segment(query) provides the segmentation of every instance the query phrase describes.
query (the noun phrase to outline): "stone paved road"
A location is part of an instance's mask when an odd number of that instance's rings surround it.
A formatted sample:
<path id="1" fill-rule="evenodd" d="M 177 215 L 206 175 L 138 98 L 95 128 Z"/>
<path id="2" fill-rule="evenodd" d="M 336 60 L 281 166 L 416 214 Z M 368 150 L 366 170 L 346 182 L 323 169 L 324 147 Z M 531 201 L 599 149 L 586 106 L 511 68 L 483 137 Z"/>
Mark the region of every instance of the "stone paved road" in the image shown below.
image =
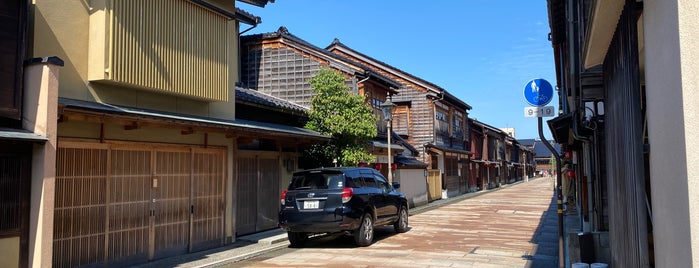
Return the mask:
<path id="1" fill-rule="evenodd" d="M 309 242 L 305 248 L 299 249 L 288 248 L 268 253 L 246 261 L 229 264 L 229 267 L 371 267 L 557 267 L 558 252 L 556 207 L 551 183 L 548 178 L 539 178 L 480 195 L 415 215 L 409 218 L 411 230 L 403 234 L 395 234 L 391 227 L 382 227 L 377 229 L 375 243 L 369 247 L 356 247 L 350 237 L 337 235 L 319 238 Z"/>

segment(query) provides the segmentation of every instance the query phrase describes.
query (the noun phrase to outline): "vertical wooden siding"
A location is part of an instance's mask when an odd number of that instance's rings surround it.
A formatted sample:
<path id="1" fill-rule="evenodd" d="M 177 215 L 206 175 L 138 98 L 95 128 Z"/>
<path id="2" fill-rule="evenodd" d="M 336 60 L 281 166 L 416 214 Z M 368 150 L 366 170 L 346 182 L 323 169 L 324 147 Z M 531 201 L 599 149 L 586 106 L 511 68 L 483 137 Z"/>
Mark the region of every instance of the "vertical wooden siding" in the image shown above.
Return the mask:
<path id="1" fill-rule="evenodd" d="M 237 191 L 237 210 L 236 231 L 237 235 L 255 232 L 255 227 L 257 211 L 257 173 L 258 169 L 256 157 L 252 156 L 247 157 L 239 156 L 238 159 L 238 175 L 237 182 L 238 186 Z"/>
<path id="2" fill-rule="evenodd" d="M 65 142 L 60 142 L 57 157 L 56 198 L 54 222 L 54 252 L 53 267 L 68 267 L 102 263 L 106 264 L 136 262 L 167 256 L 199 248 L 202 241 L 211 242 L 206 246 L 221 245 L 223 241 L 223 219 L 222 205 L 224 201 L 225 149 L 209 149 L 203 150 L 181 146 L 156 147 L 145 145 L 119 145 Z M 197 209 L 191 214 L 192 205 Z"/>
<path id="3" fill-rule="evenodd" d="M 53 262 L 53 267 L 68 267 L 100 262 L 105 258 L 106 228 L 106 201 L 107 197 L 106 184 L 108 166 L 106 165 L 108 156 L 106 148 L 102 146 L 90 146 L 92 147 L 59 148 L 57 152 L 54 219 Z"/>
<path id="4" fill-rule="evenodd" d="M 238 236 L 255 232 L 271 229 L 276 227 L 278 222 L 280 178 L 281 175 L 279 159 L 277 155 L 268 155 L 264 154 L 260 155 L 251 152 L 247 152 L 238 156 L 238 169 L 237 212 L 236 231 Z"/>
<path id="5" fill-rule="evenodd" d="M 224 242 L 224 227 L 225 173 L 225 157 L 219 150 L 205 149 L 195 149 L 193 153 L 193 169 L 199 172 L 193 173 L 192 194 L 193 216 L 192 223 L 193 232 L 192 239 L 192 249 L 197 250 L 204 249 L 220 245 Z"/>
<path id="6" fill-rule="evenodd" d="M 609 229 L 610 249 L 613 253 L 611 267 L 650 267 L 649 250 L 649 220 L 647 202 L 645 164 L 644 165 L 643 122 L 644 113 L 640 100 L 644 100 L 641 84 L 639 65 L 637 20 L 638 19 L 637 1 L 627 0 L 623 10 L 604 62 L 605 108 L 605 132 L 607 179 L 609 202 Z"/>

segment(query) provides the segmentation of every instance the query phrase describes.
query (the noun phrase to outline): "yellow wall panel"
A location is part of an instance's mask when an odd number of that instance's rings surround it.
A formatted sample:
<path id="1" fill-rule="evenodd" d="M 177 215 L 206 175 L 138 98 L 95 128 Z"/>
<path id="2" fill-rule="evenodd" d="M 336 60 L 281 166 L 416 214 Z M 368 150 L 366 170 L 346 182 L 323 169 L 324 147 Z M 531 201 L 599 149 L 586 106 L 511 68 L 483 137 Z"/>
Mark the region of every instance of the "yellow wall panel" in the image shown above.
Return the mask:
<path id="1" fill-rule="evenodd" d="M 20 246 L 19 248 L 20 241 L 20 237 L 10 237 L 8 238 L 0 238 L 0 267 L 19 267 L 19 254 Z"/>

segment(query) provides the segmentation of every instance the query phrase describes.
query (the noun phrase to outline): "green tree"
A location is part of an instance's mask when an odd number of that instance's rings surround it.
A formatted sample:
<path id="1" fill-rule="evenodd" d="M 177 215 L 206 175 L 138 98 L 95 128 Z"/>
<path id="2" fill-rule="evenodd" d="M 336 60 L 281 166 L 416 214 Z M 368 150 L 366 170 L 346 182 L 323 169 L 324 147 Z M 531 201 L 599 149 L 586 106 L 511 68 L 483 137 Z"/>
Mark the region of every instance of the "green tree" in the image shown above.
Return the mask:
<path id="1" fill-rule="evenodd" d="M 311 100 L 312 107 L 309 113 L 309 119 L 306 128 L 334 137 L 331 142 L 314 146 L 307 152 L 309 156 L 316 159 L 322 166 L 331 166 L 336 159 L 338 166 L 354 166 L 361 162 L 369 163 L 375 161 L 375 157 L 368 153 L 366 149 L 367 143 L 377 135 L 376 117 L 369 106 L 365 102 L 364 97 L 352 94 L 345 82 L 345 78 L 340 74 L 330 69 L 324 68 L 309 81 L 316 95 Z"/>

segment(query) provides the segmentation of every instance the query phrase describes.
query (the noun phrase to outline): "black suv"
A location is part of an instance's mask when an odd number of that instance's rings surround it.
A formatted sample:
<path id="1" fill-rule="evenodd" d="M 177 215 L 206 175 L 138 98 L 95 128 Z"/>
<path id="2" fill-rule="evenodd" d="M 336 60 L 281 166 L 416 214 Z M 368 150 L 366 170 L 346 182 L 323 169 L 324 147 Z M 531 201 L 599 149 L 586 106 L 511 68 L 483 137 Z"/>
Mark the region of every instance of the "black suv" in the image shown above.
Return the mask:
<path id="1" fill-rule="evenodd" d="M 375 169 L 359 167 L 355 168 L 325 168 L 295 172 L 288 188 L 281 193 L 281 209 L 279 215 L 279 226 L 288 233 L 288 237 L 292 247 L 302 247 L 310 235 L 325 233 L 343 232 L 353 235 L 358 246 L 368 246 L 373 242 L 374 234 L 374 226 L 383 225 L 393 225 L 396 233 L 402 233 L 408 231 L 408 210 L 407 201 L 404 195 L 396 190 L 401 186 L 397 183 L 391 184 Z"/>

